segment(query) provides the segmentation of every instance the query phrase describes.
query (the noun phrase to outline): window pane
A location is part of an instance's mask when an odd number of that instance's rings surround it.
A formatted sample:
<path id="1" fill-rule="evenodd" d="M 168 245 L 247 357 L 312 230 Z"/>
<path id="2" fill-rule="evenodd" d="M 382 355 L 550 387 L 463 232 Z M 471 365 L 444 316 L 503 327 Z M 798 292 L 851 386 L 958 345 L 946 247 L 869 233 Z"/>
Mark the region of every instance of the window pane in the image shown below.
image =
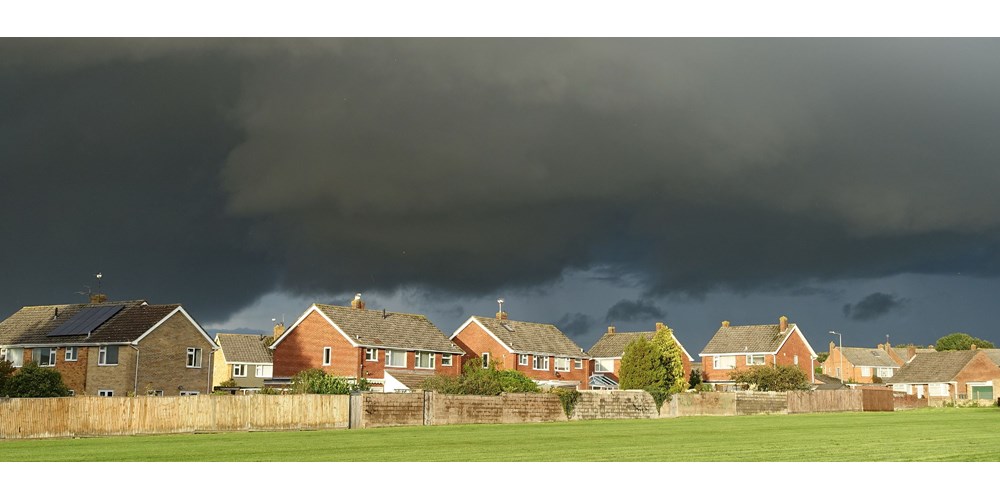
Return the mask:
<path id="1" fill-rule="evenodd" d="M 119 346 L 106 346 L 106 360 L 105 364 L 113 365 L 118 363 Z"/>

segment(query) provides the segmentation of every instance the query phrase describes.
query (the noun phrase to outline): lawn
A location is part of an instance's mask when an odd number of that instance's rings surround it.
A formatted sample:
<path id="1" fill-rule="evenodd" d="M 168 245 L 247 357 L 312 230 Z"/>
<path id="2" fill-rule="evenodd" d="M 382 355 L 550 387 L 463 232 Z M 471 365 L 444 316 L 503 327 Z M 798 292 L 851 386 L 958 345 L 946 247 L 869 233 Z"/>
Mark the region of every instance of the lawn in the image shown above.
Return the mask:
<path id="1" fill-rule="evenodd" d="M 580 421 L 560 423 L 388 428 L 380 429 L 241 433 L 12 441 L 0 442 L 2 461 L 1000 461 L 1000 408 L 969 408 L 965 409 L 926 409 L 892 413 L 857 413 L 749 416 L 739 417 L 695 417 L 655 420 Z"/>

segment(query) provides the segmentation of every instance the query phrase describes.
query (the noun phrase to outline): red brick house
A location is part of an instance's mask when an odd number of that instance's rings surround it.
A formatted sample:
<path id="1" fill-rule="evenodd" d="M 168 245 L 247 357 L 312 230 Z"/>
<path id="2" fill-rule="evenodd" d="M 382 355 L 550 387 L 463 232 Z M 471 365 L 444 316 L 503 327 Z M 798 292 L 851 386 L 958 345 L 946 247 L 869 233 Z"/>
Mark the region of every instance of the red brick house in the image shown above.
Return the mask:
<path id="1" fill-rule="evenodd" d="M 456 375 L 460 373 L 463 350 L 450 341 L 447 336 L 423 315 L 375 310 L 367 310 L 359 294 L 349 307 L 314 304 L 294 323 L 277 338 L 270 348 L 273 352 L 273 380 L 289 379 L 299 372 L 311 368 L 317 368 L 334 375 L 352 379 L 365 378 L 378 390 L 382 389 L 386 380 L 394 372 L 408 372 Z M 403 374 L 404 379 L 415 380 Z"/>
<path id="2" fill-rule="evenodd" d="M 617 383 L 621 362 L 626 346 L 640 337 L 651 341 L 657 331 L 665 327 L 664 323 L 656 323 L 655 331 L 637 332 L 616 332 L 615 327 L 609 326 L 606 334 L 602 336 L 588 352 L 593 359 L 593 375 L 606 377 Z M 682 351 L 682 361 L 685 379 L 689 378 L 694 360 L 675 335 L 671 335 Z"/>
<path id="3" fill-rule="evenodd" d="M 904 362 L 895 349 L 885 344 L 880 344 L 875 348 L 848 347 L 840 348 L 834 342 L 830 342 L 828 358 L 822 363 L 822 370 L 824 375 L 831 376 L 843 381 L 867 384 L 875 382 L 876 380 L 883 381 L 893 376 Z"/>
<path id="4" fill-rule="evenodd" d="M 983 350 L 974 349 L 965 351 L 923 352 L 918 354 L 898 371 L 894 377 L 885 381 L 895 391 L 927 398 L 931 404 L 941 404 L 947 401 L 954 402 L 958 400 L 973 399 L 995 401 L 994 380 L 1000 378 L 1000 366 Z"/>
<path id="5" fill-rule="evenodd" d="M 114 396 L 139 395 L 191 395 L 212 392 L 212 352 L 218 347 L 196 321 L 178 304 L 154 305 L 141 300 L 112 302 L 103 302 L 103 296 L 94 296 L 90 304 L 49 305 L 24 307 L 0 323 L 0 357 L 11 361 L 17 368 L 30 362 L 59 371 L 64 382 L 74 395 Z"/>
<path id="6" fill-rule="evenodd" d="M 495 318 L 472 316 L 451 335 L 451 340 L 466 352 L 465 361 L 480 359 L 485 367 L 494 362 L 500 369 L 510 369 L 520 371 L 542 386 L 588 388 L 590 356 L 554 325 L 508 320 L 506 312 L 500 312 Z"/>
<path id="7" fill-rule="evenodd" d="M 755 365 L 792 365 L 798 367 L 806 376 L 810 382 L 815 383 L 814 370 L 814 362 L 816 354 L 797 325 L 788 321 L 787 317 L 781 316 L 778 324 L 730 326 L 729 321 L 723 321 L 721 326 L 700 354 L 702 361 L 702 375 L 719 390 L 731 390 L 733 386 L 731 377 L 733 372 Z"/>

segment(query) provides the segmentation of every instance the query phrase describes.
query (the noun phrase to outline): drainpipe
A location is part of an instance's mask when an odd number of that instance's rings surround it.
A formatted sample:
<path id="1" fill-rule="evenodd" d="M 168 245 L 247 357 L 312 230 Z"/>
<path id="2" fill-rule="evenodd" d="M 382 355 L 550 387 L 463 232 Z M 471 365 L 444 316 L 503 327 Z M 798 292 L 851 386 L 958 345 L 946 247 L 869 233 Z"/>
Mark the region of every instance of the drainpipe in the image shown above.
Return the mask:
<path id="1" fill-rule="evenodd" d="M 139 351 L 138 347 L 133 344 L 128 345 L 136 351 L 135 372 L 133 395 L 138 396 L 137 388 L 138 380 L 139 358 Z"/>

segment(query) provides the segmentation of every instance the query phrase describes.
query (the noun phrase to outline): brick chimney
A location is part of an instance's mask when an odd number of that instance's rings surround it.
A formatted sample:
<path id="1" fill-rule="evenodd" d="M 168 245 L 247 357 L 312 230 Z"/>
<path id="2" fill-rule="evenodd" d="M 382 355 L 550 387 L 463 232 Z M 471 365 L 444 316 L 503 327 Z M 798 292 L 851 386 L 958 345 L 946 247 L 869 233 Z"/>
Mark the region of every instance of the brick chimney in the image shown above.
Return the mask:
<path id="1" fill-rule="evenodd" d="M 829 348 L 829 352 L 832 353 L 836 346 L 835 342 L 834 341 L 830 341 Z"/>
<path id="2" fill-rule="evenodd" d="M 661 322 L 657 322 L 655 325 L 655 330 L 658 331 L 665 328 L 665 324 Z"/>
<path id="3" fill-rule="evenodd" d="M 615 333 L 616 331 L 615 326 L 608 326 L 607 333 Z"/>
<path id="4" fill-rule="evenodd" d="M 910 345 L 907 349 L 907 357 L 906 361 L 908 361 L 913 358 L 916 354 L 916 346 Z"/>
<path id="5" fill-rule="evenodd" d="M 351 308 L 354 309 L 365 310 L 365 304 L 361 297 L 361 293 L 357 293 L 355 297 L 351 302 Z"/>
<path id="6" fill-rule="evenodd" d="M 501 311 L 497 313 L 496 313 L 495 317 L 499 320 L 506 320 L 508 319 L 508 315 L 506 311 Z"/>
<path id="7" fill-rule="evenodd" d="M 724 327 L 729 327 L 730 325 L 730 321 L 726 320 L 724 320 L 721 322 L 721 326 Z"/>
<path id="8" fill-rule="evenodd" d="M 273 337 L 275 340 L 281 336 L 284 332 L 285 330 L 285 326 L 283 322 L 281 323 L 276 323 L 273 328 Z"/>
<path id="9" fill-rule="evenodd" d="M 106 302 L 108 298 L 106 294 L 91 294 L 89 297 L 90 304 L 98 304 Z"/>
<path id="10" fill-rule="evenodd" d="M 783 332 L 788 329 L 788 318 L 785 316 L 781 316 L 779 319 L 779 329 L 782 333 Z"/>

